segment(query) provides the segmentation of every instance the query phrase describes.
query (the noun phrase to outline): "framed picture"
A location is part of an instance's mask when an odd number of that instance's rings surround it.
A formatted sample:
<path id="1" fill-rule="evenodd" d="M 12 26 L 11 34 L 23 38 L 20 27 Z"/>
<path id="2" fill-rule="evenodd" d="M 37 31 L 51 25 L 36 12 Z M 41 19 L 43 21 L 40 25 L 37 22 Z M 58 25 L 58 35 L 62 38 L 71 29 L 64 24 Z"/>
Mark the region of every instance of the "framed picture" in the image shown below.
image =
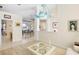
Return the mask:
<path id="1" fill-rule="evenodd" d="M 69 21 L 69 31 L 77 31 L 78 29 L 77 30 L 78 26 L 77 27 L 78 23 L 77 21 Z"/>
<path id="2" fill-rule="evenodd" d="M 20 22 L 16 22 L 16 26 L 20 26 Z"/>
<path id="3" fill-rule="evenodd" d="M 11 16 L 6 14 L 4 14 L 4 18 L 9 19 L 11 19 Z"/>

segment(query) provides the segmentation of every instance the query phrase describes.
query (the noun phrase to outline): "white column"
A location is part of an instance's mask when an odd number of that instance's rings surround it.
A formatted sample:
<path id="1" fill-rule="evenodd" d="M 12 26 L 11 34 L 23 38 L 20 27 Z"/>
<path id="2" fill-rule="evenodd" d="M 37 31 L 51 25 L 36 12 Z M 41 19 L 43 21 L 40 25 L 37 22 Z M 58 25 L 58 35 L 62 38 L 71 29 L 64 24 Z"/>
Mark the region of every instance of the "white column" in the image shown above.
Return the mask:
<path id="1" fill-rule="evenodd" d="M 38 18 L 36 21 L 36 27 L 37 25 L 36 29 L 37 27 L 36 31 L 40 31 L 39 24 L 40 26 L 40 20 Z"/>
<path id="2" fill-rule="evenodd" d="M 40 22 L 39 18 L 37 19 L 35 19 L 35 40 L 39 41 L 39 35 L 40 27 L 39 29 Z"/>
<path id="3" fill-rule="evenodd" d="M 50 19 L 47 19 L 47 31 L 50 32 L 51 30 L 51 23 Z"/>

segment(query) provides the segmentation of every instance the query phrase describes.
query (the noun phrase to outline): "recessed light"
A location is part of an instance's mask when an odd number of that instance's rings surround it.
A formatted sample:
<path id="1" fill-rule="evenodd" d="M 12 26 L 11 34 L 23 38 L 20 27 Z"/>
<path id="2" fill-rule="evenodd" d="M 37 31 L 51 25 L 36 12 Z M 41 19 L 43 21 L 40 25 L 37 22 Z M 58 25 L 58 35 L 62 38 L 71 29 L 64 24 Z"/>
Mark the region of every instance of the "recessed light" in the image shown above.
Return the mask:
<path id="1" fill-rule="evenodd" d="M 19 6 L 22 4 L 17 4 Z"/>

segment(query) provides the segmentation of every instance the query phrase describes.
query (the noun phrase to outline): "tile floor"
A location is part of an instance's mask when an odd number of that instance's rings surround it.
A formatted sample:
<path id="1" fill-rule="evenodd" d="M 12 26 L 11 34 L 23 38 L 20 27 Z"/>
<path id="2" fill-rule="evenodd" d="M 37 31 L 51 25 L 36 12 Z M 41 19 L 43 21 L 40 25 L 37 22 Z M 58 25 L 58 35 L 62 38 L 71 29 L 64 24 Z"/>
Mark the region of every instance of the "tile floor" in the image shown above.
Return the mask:
<path id="1" fill-rule="evenodd" d="M 37 42 L 34 40 L 28 42 L 24 41 L 23 40 L 23 44 L 22 42 L 22 41 L 17 43 L 16 41 L 15 45 L 10 43 L 11 44 L 4 45 L 4 46 L 0 48 L 0 55 L 34 55 L 32 52 L 27 49 L 28 46 L 33 44 Z M 57 47 L 52 53 L 51 55 L 64 55 L 66 51 L 65 49 Z M 22 44 L 18 44 L 21 43 L 22 43 Z"/>
<path id="2" fill-rule="evenodd" d="M 21 40 L 23 41 L 15 42 L 11 42 L 4 44 L 1 46 L 0 47 L 0 55 L 34 55 L 34 53 L 33 53 L 29 50 L 26 48 L 29 46 L 36 43 L 35 39 L 34 41 L 34 36 L 31 36 L 33 37 L 26 39 Z M 56 47 L 56 48 L 52 53 L 51 55 L 64 55 L 66 51 L 67 50 L 59 47 Z"/>
<path id="3" fill-rule="evenodd" d="M 27 42 L 23 44 L 18 44 L 20 43 L 13 45 L 7 45 L 6 47 L 2 47 L 0 50 L 0 55 L 31 55 L 32 53 L 27 49 L 27 45 L 28 47 L 29 45 L 35 43 L 32 41 L 29 42 L 31 43 L 27 43 Z M 15 47 L 15 45 L 16 45 L 16 46 Z"/>

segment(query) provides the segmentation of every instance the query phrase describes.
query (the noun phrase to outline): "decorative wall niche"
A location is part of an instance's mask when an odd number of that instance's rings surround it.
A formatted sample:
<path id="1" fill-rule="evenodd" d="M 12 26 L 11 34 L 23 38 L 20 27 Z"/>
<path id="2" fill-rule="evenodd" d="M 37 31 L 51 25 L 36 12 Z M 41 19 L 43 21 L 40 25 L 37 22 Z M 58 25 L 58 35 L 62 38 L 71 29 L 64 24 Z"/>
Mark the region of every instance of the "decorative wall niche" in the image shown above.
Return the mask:
<path id="1" fill-rule="evenodd" d="M 53 32 L 57 32 L 58 30 L 58 22 L 54 21 L 56 22 L 52 22 L 52 26 Z"/>

